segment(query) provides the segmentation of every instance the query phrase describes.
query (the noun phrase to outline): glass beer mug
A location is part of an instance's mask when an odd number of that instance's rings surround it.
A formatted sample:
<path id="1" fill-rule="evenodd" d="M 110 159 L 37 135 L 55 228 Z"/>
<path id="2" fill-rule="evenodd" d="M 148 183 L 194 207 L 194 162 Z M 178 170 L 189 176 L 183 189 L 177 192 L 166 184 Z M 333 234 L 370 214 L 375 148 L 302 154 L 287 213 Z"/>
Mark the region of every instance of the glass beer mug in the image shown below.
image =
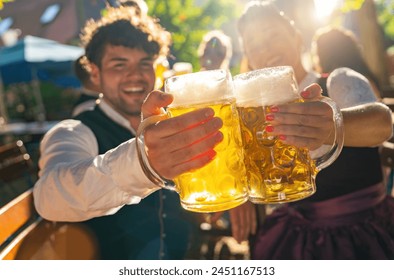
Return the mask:
<path id="1" fill-rule="evenodd" d="M 342 115 L 336 104 L 324 96 L 321 100 L 329 104 L 334 112 L 335 130 L 335 141 L 321 156 L 314 157 L 308 149 L 295 147 L 284 143 L 277 137 L 268 134 L 264 129 L 268 124 L 266 120 L 266 114 L 270 113 L 270 106 L 293 102 L 303 102 L 298 92 L 298 87 L 294 77 L 293 67 L 287 66 L 281 66 L 261 69 L 241 74 L 234 77 L 234 84 L 237 106 L 241 121 L 241 131 L 245 156 L 245 163 L 249 184 L 249 200 L 254 203 L 275 203 L 296 201 L 307 197 L 316 192 L 315 178 L 318 172 L 332 163 L 338 156 L 342 149 L 344 140 Z"/>
<path id="2" fill-rule="evenodd" d="M 243 159 L 243 153 L 239 119 L 235 101 L 231 74 L 224 70 L 213 70 L 192 73 L 168 78 L 165 82 L 165 91 L 172 94 L 174 98 L 173 102 L 168 106 L 166 114 L 161 116 L 153 116 L 143 121 L 137 134 L 137 144 L 143 140 L 143 129 L 148 125 L 155 122 L 160 118 L 177 116 L 204 107 L 210 107 L 215 111 L 215 115 L 220 117 L 223 121 L 223 126 L 221 130 L 224 136 L 224 140 L 215 147 L 216 155 L 213 161 L 200 169 L 184 173 L 175 178 L 173 182 L 162 178 L 149 167 L 144 148 L 139 146 L 138 150 L 141 165 L 150 179 L 159 186 L 177 191 L 180 196 L 181 204 L 186 210 L 197 212 L 213 212 L 226 210 L 240 205 L 248 200 L 248 193 L 246 172 Z"/>

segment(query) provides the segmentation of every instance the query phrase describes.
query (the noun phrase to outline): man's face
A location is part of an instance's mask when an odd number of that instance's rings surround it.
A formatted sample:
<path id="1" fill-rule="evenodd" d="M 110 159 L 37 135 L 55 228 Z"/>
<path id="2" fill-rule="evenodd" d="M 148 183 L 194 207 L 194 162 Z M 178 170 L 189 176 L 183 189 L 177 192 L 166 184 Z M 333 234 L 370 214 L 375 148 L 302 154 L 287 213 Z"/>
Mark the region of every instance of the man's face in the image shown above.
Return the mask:
<path id="1" fill-rule="evenodd" d="M 141 111 L 141 106 L 145 98 L 154 89 L 155 76 L 153 64 L 154 59 L 142 50 L 129 48 L 121 46 L 106 45 L 100 68 L 94 65 L 92 71 L 92 79 L 99 84 L 104 96 L 103 98 L 110 106 L 127 119 L 134 117 L 140 117 Z"/>
<path id="2" fill-rule="evenodd" d="M 287 65 L 292 66 L 295 68 L 300 58 L 300 43 L 295 33 L 289 30 L 279 21 L 271 21 L 259 19 L 250 24 L 244 29 L 246 30 L 242 36 L 245 54 L 252 70 L 260 69 L 266 67 L 282 66 Z"/>

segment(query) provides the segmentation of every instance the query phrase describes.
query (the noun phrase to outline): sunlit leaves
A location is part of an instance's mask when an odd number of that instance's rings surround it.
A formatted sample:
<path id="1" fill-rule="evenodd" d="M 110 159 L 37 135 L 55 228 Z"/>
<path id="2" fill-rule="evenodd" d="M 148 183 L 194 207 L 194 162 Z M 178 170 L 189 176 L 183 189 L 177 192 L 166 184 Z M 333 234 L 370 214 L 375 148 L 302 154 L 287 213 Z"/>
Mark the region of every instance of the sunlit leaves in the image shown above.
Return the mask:
<path id="1" fill-rule="evenodd" d="M 196 67 L 198 63 L 197 58 L 197 49 L 203 35 L 209 30 L 221 28 L 222 24 L 232 20 L 236 17 L 235 11 L 240 10 L 235 8 L 235 1 L 221 0 L 168 0 L 164 1 L 160 0 L 145 0 L 149 7 L 149 14 L 157 17 L 165 28 L 172 33 L 172 38 L 173 42 L 172 49 L 172 53 L 175 57 L 177 61 L 185 61 L 190 62 Z"/>
<path id="2" fill-rule="evenodd" d="M 0 0 L 0 10 L 3 9 L 4 5 L 4 3 L 11 2 L 15 1 L 13 0 Z"/>
<path id="3" fill-rule="evenodd" d="M 379 23 L 383 26 L 385 34 L 394 41 L 394 1 L 390 0 L 377 0 L 376 3 L 378 18 Z"/>
<path id="4" fill-rule="evenodd" d="M 349 12 L 353 10 L 357 10 L 361 8 L 365 0 L 345 0 L 344 2 L 343 0 L 343 5 L 341 7 L 341 11 L 345 13 Z"/>

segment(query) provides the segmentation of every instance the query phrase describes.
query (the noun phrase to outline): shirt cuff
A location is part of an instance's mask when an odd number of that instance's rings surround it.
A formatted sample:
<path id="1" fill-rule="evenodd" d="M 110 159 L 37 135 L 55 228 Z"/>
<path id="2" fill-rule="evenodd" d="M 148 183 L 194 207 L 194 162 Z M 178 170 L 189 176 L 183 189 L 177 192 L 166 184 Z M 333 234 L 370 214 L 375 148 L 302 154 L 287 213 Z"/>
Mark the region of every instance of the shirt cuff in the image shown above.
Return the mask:
<path id="1" fill-rule="evenodd" d="M 107 162 L 109 171 L 116 186 L 118 186 L 122 191 L 122 202 L 125 204 L 132 204 L 139 203 L 139 201 L 160 188 L 160 187 L 153 184 L 145 175 L 140 165 L 135 143 L 135 139 L 130 140 L 125 142 L 116 148 L 107 152 L 108 153 Z"/>

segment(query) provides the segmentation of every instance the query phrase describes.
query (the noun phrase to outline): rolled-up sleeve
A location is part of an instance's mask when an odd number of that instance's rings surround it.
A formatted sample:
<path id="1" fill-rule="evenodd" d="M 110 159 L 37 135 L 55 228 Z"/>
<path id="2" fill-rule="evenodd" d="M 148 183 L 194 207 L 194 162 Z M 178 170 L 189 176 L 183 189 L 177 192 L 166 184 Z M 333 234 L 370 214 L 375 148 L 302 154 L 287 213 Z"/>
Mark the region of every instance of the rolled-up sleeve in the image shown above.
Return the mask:
<path id="1" fill-rule="evenodd" d="M 114 214 L 123 206 L 127 204 L 135 204 L 159 188 L 154 186 L 144 174 L 140 166 L 135 145 L 135 139 L 131 139 L 104 154 L 99 155 L 97 141 L 92 131 L 78 120 L 67 120 L 58 124 L 45 135 L 40 145 L 39 178 L 35 185 L 33 190 L 35 206 L 39 214 L 46 219 L 56 221 L 81 221 L 100 216 Z"/>
<path id="2" fill-rule="evenodd" d="M 329 97 L 333 99 L 341 109 L 368 103 L 372 103 L 377 101 L 376 97 L 370 84 L 367 78 L 352 69 L 343 67 L 335 70 L 330 74 L 327 80 L 327 88 Z"/>

